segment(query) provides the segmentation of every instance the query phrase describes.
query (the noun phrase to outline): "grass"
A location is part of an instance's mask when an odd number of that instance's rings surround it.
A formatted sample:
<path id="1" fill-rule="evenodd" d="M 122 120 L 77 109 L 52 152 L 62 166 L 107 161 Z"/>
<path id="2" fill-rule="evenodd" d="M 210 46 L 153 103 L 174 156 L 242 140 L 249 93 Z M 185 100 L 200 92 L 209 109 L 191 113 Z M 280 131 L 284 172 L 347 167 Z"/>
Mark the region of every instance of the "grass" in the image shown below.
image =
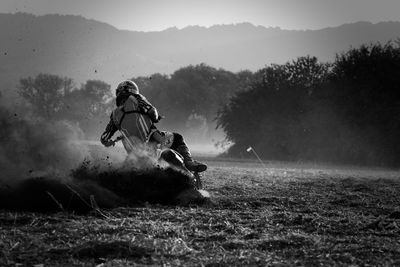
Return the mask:
<path id="1" fill-rule="evenodd" d="M 213 198 L 214 204 L 200 207 L 181 207 L 154 205 L 104 210 L 83 216 L 67 213 L 46 214 L 0 211 L 0 266 L 30 265 L 41 264 L 48 266 L 92 266 L 99 265 L 106 266 L 159 265 L 172 266 L 257 266 L 274 265 L 341 266 L 345 265 L 362 266 L 393 266 L 400 264 L 400 172 L 380 169 L 322 167 L 298 164 L 269 163 L 265 169 L 253 162 L 247 162 L 219 160 L 206 162 L 211 166 L 203 178 L 205 186 Z"/>

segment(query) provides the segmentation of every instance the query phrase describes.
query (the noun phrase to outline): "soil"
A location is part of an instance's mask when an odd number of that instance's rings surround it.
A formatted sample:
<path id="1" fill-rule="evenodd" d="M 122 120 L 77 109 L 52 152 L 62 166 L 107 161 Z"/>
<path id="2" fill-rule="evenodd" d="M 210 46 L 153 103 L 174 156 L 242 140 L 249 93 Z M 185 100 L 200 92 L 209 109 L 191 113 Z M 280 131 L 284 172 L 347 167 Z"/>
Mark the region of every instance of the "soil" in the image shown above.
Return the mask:
<path id="1" fill-rule="evenodd" d="M 0 210 L 0 266 L 141 266 L 145 265 L 160 266 L 294 266 L 344 266 L 400 266 L 400 172 L 395 170 L 371 169 L 352 167 L 321 166 L 309 164 L 267 163 L 265 167 L 255 162 L 246 162 L 227 160 L 208 160 L 209 169 L 203 177 L 204 188 L 211 194 L 212 202 L 206 205 L 184 207 L 146 203 L 136 207 L 121 207 L 113 209 L 97 209 L 83 216 L 69 212 L 45 213 L 20 212 Z"/>

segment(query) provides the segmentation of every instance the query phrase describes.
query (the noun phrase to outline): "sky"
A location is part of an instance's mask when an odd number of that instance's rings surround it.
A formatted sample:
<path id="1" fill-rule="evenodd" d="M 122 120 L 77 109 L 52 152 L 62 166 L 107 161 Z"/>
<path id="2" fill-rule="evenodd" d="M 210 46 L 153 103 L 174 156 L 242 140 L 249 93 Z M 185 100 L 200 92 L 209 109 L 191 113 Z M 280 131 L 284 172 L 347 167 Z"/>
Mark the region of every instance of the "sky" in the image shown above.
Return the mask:
<path id="1" fill-rule="evenodd" d="M 114 26 L 119 29 L 139 31 L 160 31 L 170 27 L 183 28 L 190 25 L 196 25 L 208 27 L 217 24 L 232 24 L 246 22 L 267 27 L 279 27 L 283 29 L 320 29 L 360 21 L 368 21 L 374 23 L 385 21 L 400 21 L 400 0 L 0 0 L 0 13 L 8 13 L 25 12 L 37 15 L 54 14 L 80 15 L 86 18 L 105 22 Z"/>

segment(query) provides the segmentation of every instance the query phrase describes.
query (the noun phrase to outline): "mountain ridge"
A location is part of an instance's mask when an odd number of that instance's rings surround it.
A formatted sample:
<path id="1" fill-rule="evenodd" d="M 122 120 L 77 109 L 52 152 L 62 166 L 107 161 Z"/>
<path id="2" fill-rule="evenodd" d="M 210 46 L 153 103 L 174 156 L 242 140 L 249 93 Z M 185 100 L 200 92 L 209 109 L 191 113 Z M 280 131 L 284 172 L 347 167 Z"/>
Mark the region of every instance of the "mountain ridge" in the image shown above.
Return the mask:
<path id="1" fill-rule="evenodd" d="M 73 78 L 78 84 L 90 79 L 98 79 L 114 85 L 122 79 L 155 73 L 170 74 L 181 67 L 203 63 L 235 72 L 246 69 L 254 71 L 272 63 L 281 64 L 299 57 L 308 55 L 315 56 L 321 61 L 332 61 L 336 54 L 365 43 L 386 42 L 400 37 L 400 22 L 381 22 L 377 23 L 365 22 L 350 23 L 316 30 L 287 30 L 276 27 L 257 26 L 247 22 L 232 24 L 213 25 L 209 27 L 197 26 L 188 26 L 181 29 L 175 28 L 168 28 L 162 31 L 153 31 L 149 32 L 122 30 L 103 22 L 74 15 L 50 15 L 38 16 L 24 13 L 8 14 L 0 13 L 0 90 L 7 91 L 14 89 L 20 78 L 41 73 L 50 73 Z"/>

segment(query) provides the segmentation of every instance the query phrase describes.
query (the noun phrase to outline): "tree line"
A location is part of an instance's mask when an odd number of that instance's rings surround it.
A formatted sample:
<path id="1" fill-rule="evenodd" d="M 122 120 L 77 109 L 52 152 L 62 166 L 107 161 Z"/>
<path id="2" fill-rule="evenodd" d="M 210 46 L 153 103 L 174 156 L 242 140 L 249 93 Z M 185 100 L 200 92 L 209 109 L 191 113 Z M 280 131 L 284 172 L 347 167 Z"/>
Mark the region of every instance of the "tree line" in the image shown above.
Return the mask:
<path id="1" fill-rule="evenodd" d="M 398 138 L 400 131 L 400 52 L 399 43 L 391 42 L 384 45 L 378 44 L 365 45 L 337 55 L 334 63 L 322 63 L 312 56 L 302 57 L 282 65 L 271 65 L 259 71 L 248 90 L 238 92 L 218 114 L 218 125 L 224 129 L 228 139 L 235 144 L 226 152 L 231 156 L 252 156 L 246 153 L 246 148 L 252 146 L 263 158 L 272 160 L 315 161 L 395 166 L 400 165 L 400 145 Z"/>
<path id="2" fill-rule="evenodd" d="M 35 77 L 29 77 L 20 79 L 18 87 L 18 93 L 24 101 L 21 105 L 20 112 L 24 116 L 33 121 L 55 121 L 66 120 L 77 124 L 83 131 L 88 139 L 98 136 L 100 131 L 104 128 L 104 123 L 106 123 L 106 114 L 111 111 L 111 107 L 112 93 L 110 89 L 110 85 L 100 80 L 89 80 L 77 88 L 75 83 L 71 78 L 48 74 L 39 74 Z"/>
<path id="3" fill-rule="evenodd" d="M 252 157 L 246 150 L 249 146 L 253 147 L 262 158 L 274 160 L 315 161 L 398 166 L 400 162 L 400 145 L 397 141 L 400 131 L 400 100 L 398 92 L 400 88 L 400 50 L 398 41 L 385 44 L 372 44 L 350 49 L 336 56 L 334 62 L 319 62 L 317 58 L 310 56 L 300 57 L 284 64 L 272 64 L 255 72 L 243 71 L 235 73 L 203 64 L 184 67 L 169 75 L 157 73 L 149 76 L 141 76 L 132 78 L 139 86 L 140 90 L 158 109 L 166 118 L 160 128 L 181 131 L 193 129 L 197 132 L 211 132 L 216 125 L 226 133 L 226 140 L 234 143 L 225 154 L 234 157 Z M 61 120 L 69 120 L 79 125 L 88 139 L 97 140 L 108 120 L 110 112 L 115 106 L 114 88 L 101 80 L 90 80 L 78 87 L 71 78 L 47 74 L 40 74 L 35 77 L 22 78 L 17 89 L 26 104 L 29 115 L 32 119 Z"/>
<path id="4" fill-rule="evenodd" d="M 251 81 L 253 73 L 246 71 L 235 73 L 221 69 L 217 69 L 204 64 L 180 68 L 171 75 L 165 75 L 158 73 L 148 76 L 140 76 L 131 78 L 138 84 L 141 93 L 167 118 L 160 122 L 160 128 L 178 131 L 186 131 L 193 130 L 207 139 L 215 129 L 215 117 L 219 108 L 225 105 L 233 95 Z M 77 87 L 71 78 L 48 74 L 38 74 L 40 75 L 20 79 L 17 91 L 24 101 L 26 113 L 31 119 L 40 120 L 66 120 L 76 123 L 83 131 L 88 139 L 97 140 L 104 129 L 109 119 L 111 111 L 115 108 L 115 88 L 100 80 L 89 80 Z"/>

